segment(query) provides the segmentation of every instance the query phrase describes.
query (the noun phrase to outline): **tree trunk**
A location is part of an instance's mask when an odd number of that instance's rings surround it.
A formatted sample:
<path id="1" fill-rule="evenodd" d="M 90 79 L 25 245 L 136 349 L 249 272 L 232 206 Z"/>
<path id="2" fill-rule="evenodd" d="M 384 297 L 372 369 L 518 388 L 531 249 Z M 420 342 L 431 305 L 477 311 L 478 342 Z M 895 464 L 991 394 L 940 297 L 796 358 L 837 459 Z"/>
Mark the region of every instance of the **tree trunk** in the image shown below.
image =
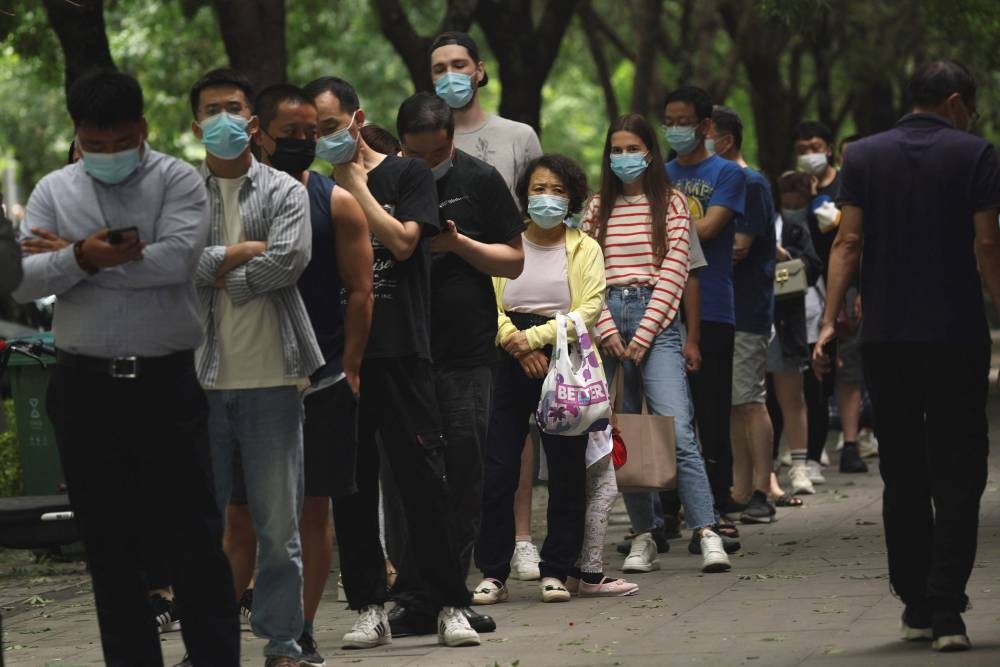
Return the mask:
<path id="1" fill-rule="evenodd" d="M 600 30 L 593 19 L 593 13 L 581 11 L 580 16 L 581 25 L 590 51 L 593 59 L 605 102 L 606 113 L 609 124 L 619 116 L 619 107 L 612 80 L 612 74 L 604 52 L 602 43 L 598 36 Z"/>
<path id="2" fill-rule="evenodd" d="M 479 0 L 448 0 L 446 11 L 434 34 L 429 36 L 423 36 L 418 34 L 409 19 L 399 0 L 371 0 L 371 5 L 379 20 L 381 31 L 404 61 L 415 89 L 419 91 L 434 91 L 430 69 L 429 50 L 434 38 L 440 33 L 448 31 L 469 31 Z"/>
<path id="3" fill-rule="evenodd" d="M 286 27 L 285 0 L 211 0 L 231 67 L 248 77 L 255 91 L 287 80 Z"/>
<path id="4" fill-rule="evenodd" d="M 659 0 L 639 0 L 635 17 L 636 57 L 630 110 L 651 118 L 661 118 L 663 110 L 659 106 L 661 100 L 655 99 L 655 90 L 659 89 L 656 64 L 659 51 L 657 47 L 665 48 L 668 39 L 662 25 L 662 16 L 663 2 Z"/>
<path id="5" fill-rule="evenodd" d="M 58 38 L 63 50 L 65 66 L 65 87 L 67 92 L 74 81 L 90 69 L 99 68 L 115 69 L 106 34 L 103 12 L 103 0 L 75 0 L 71 3 L 64 0 L 44 0 L 44 5 L 51 26 Z"/>
<path id="6" fill-rule="evenodd" d="M 533 22 L 532 0 L 481 0 L 476 13 L 476 17 L 498 62 L 502 90 L 499 114 L 504 117 L 529 124 L 540 134 L 541 91 L 558 53 L 563 37 L 580 0 L 549 0 L 536 27 Z"/>

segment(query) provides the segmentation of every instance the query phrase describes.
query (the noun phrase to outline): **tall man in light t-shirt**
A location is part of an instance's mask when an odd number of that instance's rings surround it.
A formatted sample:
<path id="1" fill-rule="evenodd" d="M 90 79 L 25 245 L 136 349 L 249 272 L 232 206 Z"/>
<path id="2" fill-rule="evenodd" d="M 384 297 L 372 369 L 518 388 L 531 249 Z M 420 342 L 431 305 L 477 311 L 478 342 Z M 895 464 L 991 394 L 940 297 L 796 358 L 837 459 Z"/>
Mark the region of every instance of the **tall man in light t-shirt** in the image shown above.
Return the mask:
<path id="1" fill-rule="evenodd" d="M 430 66 L 436 94 L 447 102 L 453 111 L 455 120 L 454 143 L 456 148 L 490 164 L 502 175 L 516 202 L 515 186 L 530 160 L 543 155 L 537 135 L 531 126 L 485 112 L 482 108 L 478 90 L 490 81 L 476 43 L 467 33 L 446 31 L 434 39 L 430 51 Z M 531 540 L 531 494 L 534 464 L 533 448 L 529 446 L 524 449 L 521 477 L 515 503 L 517 545 L 515 553 L 513 576 L 523 579 L 539 579 L 539 555 Z"/>
<path id="2" fill-rule="evenodd" d="M 250 135 L 260 130 L 258 119 L 251 114 L 251 87 L 240 74 L 220 69 L 207 74 L 191 88 L 192 128 L 208 152 L 199 172 L 207 185 L 210 214 L 209 242 L 195 271 L 206 338 L 197 355 L 197 371 L 209 401 L 209 436 L 219 511 L 225 511 L 233 486 L 233 453 L 239 448 L 250 513 L 258 539 L 258 564 L 251 626 L 256 635 L 266 638 L 267 667 L 301 659 L 298 641 L 303 629 L 302 566 L 298 521 L 303 501 L 302 399 L 299 390 L 324 360 L 296 283 L 309 262 L 313 243 L 306 187 L 287 174 L 259 163 L 250 152 Z"/>

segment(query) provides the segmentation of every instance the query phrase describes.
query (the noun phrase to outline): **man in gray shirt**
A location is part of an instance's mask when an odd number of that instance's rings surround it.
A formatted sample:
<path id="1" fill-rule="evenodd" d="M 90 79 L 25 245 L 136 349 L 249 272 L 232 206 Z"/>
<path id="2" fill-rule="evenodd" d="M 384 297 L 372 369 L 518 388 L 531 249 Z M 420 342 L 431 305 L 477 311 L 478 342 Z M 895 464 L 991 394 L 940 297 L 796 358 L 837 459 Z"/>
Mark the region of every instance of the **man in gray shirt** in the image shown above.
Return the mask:
<path id="1" fill-rule="evenodd" d="M 142 91 L 134 78 L 118 72 L 96 71 L 81 77 L 69 90 L 68 105 L 83 160 L 49 174 L 38 183 L 28 203 L 25 228 L 47 231 L 72 243 L 58 250 L 24 258 L 24 280 L 13 295 L 20 303 L 54 294 L 59 298 L 53 328 L 58 352 L 47 395 L 47 409 L 56 434 L 74 513 L 87 551 L 106 663 L 112 665 L 162 665 L 157 627 L 151 622 L 146 580 L 136 545 L 147 542 L 167 557 L 184 622 L 182 632 L 194 663 L 234 667 L 239 664 L 238 620 L 230 570 L 221 546 L 222 522 L 213 497 L 208 456 L 207 404 L 195 372 L 194 353 L 202 338 L 193 278 L 207 232 L 208 210 L 204 186 L 194 169 L 147 146 Z"/>

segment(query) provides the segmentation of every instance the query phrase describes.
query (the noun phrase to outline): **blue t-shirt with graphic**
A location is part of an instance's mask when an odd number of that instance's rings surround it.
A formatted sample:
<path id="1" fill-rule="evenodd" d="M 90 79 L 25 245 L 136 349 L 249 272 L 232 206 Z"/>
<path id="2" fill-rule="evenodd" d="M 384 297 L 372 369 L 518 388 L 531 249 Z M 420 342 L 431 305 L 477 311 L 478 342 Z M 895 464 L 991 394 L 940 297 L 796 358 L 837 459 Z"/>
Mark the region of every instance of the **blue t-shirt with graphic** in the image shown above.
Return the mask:
<path id="1" fill-rule="evenodd" d="M 666 169 L 674 188 L 686 196 L 692 220 L 701 219 L 710 206 L 721 206 L 733 211 L 736 216 L 742 215 L 746 196 L 745 175 L 737 163 L 712 155 L 696 165 L 680 165 L 676 159 L 666 164 Z M 733 282 L 732 253 L 735 231 L 734 221 L 730 220 L 714 238 L 708 241 L 702 241 L 702 247 L 708 265 L 700 270 L 698 275 L 701 289 L 701 306 L 702 320 L 735 325 L 735 312 Z"/>
<path id="2" fill-rule="evenodd" d="M 775 212 L 771 188 L 767 180 L 760 172 L 748 167 L 743 169 L 746 177 L 746 198 L 744 214 L 735 218 L 735 232 L 749 235 L 753 237 L 747 256 L 734 266 L 735 314 L 736 331 L 769 336 L 773 324 L 774 304 L 774 276 L 776 256 L 776 231 L 774 222 Z"/>

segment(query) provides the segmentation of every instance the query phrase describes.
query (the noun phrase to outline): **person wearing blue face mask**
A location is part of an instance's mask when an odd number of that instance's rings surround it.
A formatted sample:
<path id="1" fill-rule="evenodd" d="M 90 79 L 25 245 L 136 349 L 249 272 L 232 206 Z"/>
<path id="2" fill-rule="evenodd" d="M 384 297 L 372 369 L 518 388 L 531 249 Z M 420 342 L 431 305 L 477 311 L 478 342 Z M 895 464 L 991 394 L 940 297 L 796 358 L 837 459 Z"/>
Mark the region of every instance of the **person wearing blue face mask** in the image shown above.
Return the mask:
<path id="1" fill-rule="evenodd" d="M 638 412 L 644 396 L 653 414 L 674 416 L 676 434 L 678 492 L 692 536 L 689 551 L 703 555 L 703 572 L 724 572 L 731 568 L 724 543 L 717 530 L 711 490 L 693 427 L 680 314 L 692 270 L 704 271 L 705 261 L 691 223 L 683 194 L 673 186 L 662 168 L 658 142 L 648 121 L 640 114 L 626 114 L 616 119 L 607 130 L 600 193 L 592 199 L 583 217 L 583 226 L 603 248 L 607 279 L 606 304 L 595 327 L 609 383 L 618 371 L 624 374 L 624 411 Z M 659 494 L 642 492 L 623 494 L 634 536 L 623 565 L 623 572 L 649 572 L 659 568 L 657 535 L 663 530 L 663 519 L 658 514 Z"/>
<path id="2" fill-rule="evenodd" d="M 462 570 L 467 573 L 479 527 L 483 481 L 483 458 L 492 403 L 493 371 L 497 357 L 495 341 L 497 330 L 496 305 L 491 276 L 513 278 L 521 273 L 524 258 L 521 241 L 522 219 L 502 177 L 492 166 L 454 147 L 454 112 L 440 97 L 423 91 L 406 99 L 399 108 L 396 122 L 404 156 L 424 161 L 435 176 L 442 232 L 431 238 L 431 356 L 436 393 L 448 446 L 445 455 L 449 484 L 449 508 Z M 400 571 L 392 593 L 398 607 L 393 610 L 394 632 L 406 624 L 399 619 L 406 615 L 410 624 L 433 628 L 435 617 L 414 559 L 405 520 L 397 502 L 399 496 L 391 482 L 384 485 L 387 533 L 391 559 Z M 492 630 L 496 624 L 467 609 L 472 626 Z"/>
<path id="3" fill-rule="evenodd" d="M 530 126 L 487 113 L 482 108 L 478 90 L 489 83 L 489 77 L 481 60 L 477 44 L 468 34 L 461 32 L 445 32 L 434 39 L 429 51 L 430 71 L 436 93 L 453 109 L 455 121 L 455 143 L 458 148 L 496 168 L 503 177 L 513 195 L 515 186 L 527 163 L 532 159 L 541 155 L 541 147 L 536 133 Z"/>
<path id="4" fill-rule="evenodd" d="M 437 93 L 453 108 L 455 120 L 455 144 L 457 148 L 493 166 L 500 173 L 518 204 L 515 188 L 529 162 L 543 153 L 537 134 L 531 126 L 488 113 L 482 107 L 478 88 L 488 85 L 489 79 L 476 42 L 466 33 L 453 31 L 439 34 L 432 43 L 429 52 L 430 73 Z M 514 560 L 514 577 L 524 580 L 538 580 L 539 553 L 531 539 L 531 502 L 534 477 L 534 444 L 526 441 L 518 493 L 516 497 L 517 533 L 518 537 Z"/>
<path id="5" fill-rule="evenodd" d="M 706 151 L 705 140 L 711 127 L 712 100 L 706 91 L 692 86 L 683 86 L 665 96 L 663 119 L 667 141 L 678 157 L 666 165 L 667 172 L 676 190 L 686 196 L 689 210 L 708 263 L 699 275 L 701 298 L 701 324 L 700 339 L 702 368 L 691 376 L 692 392 L 701 441 L 717 510 L 724 515 L 734 509 L 730 496 L 732 481 L 732 456 L 730 438 L 730 418 L 735 327 L 735 311 L 733 275 L 734 218 L 743 213 L 745 200 L 745 176 L 739 165 Z M 722 517 L 724 534 L 735 536 L 736 532 Z"/>
<path id="6" fill-rule="evenodd" d="M 47 408 L 54 428 L 72 506 L 87 553 L 106 665 L 162 665 L 161 644 L 150 615 L 145 559 L 137 545 L 147 545 L 162 558 L 185 612 L 183 634 L 195 663 L 236 667 L 240 661 L 238 622 L 230 569 L 222 548 L 222 517 L 214 501 L 208 457 L 208 428 L 205 395 L 196 375 L 195 350 L 203 339 L 194 274 L 208 231 L 209 208 L 203 179 L 187 164 L 148 147 L 142 90 L 133 76 L 99 69 L 78 78 L 68 90 L 67 105 L 83 160 L 47 175 L 34 187 L 23 227 L 71 241 L 57 249 L 23 258 L 24 279 L 12 296 L 21 303 L 55 294 L 59 300 L 53 324 L 58 359 L 51 369 Z"/>
<path id="7" fill-rule="evenodd" d="M 454 647 L 479 645 L 480 640 L 463 611 L 471 602 L 449 524 L 441 518 L 451 515 L 445 450 L 447 442 L 439 409 L 432 365 L 431 315 L 431 238 L 443 231 L 434 176 L 425 160 L 379 153 L 367 145 L 360 131 L 365 115 L 353 85 L 341 78 L 326 76 L 307 84 L 304 89 L 317 108 L 320 136 L 346 129 L 357 149 L 347 162 L 334 164 L 334 181 L 353 195 L 366 217 L 374 253 L 374 305 L 372 325 L 361 370 L 356 469 L 357 493 L 332 500 L 344 587 L 350 608 L 359 612 L 358 620 L 342 640 L 345 648 L 371 648 L 391 642 L 393 633 L 384 606 L 388 600 L 385 561 L 379 533 L 379 462 L 384 457 L 402 499 L 408 531 L 420 538 L 413 541 L 414 564 L 427 592 L 431 632 L 437 630 L 441 644 Z"/>
<path id="8" fill-rule="evenodd" d="M 257 635 L 268 639 L 264 651 L 268 665 L 282 665 L 302 658 L 303 597 L 287 593 L 303 587 L 301 548 L 298 520 L 302 506 L 303 406 L 300 389 L 309 386 L 309 377 L 324 364 L 323 354 L 296 284 L 310 260 L 312 248 L 308 193 L 302 183 L 286 173 L 256 161 L 249 144 L 262 128 L 250 105 L 253 92 L 245 77 L 230 70 L 213 70 L 198 80 L 189 91 L 194 133 L 206 146 L 206 158 L 199 171 L 208 189 L 211 214 L 209 240 L 196 269 L 205 341 L 198 351 L 198 376 L 208 395 L 211 454 L 218 507 L 225 512 L 234 487 L 233 460 L 238 447 L 250 516 L 258 539 L 258 575 L 254 589 L 252 627 Z M 234 552 L 230 554 L 238 598 L 253 573 Z M 263 148 L 273 159 L 281 152 L 273 141 Z"/>

